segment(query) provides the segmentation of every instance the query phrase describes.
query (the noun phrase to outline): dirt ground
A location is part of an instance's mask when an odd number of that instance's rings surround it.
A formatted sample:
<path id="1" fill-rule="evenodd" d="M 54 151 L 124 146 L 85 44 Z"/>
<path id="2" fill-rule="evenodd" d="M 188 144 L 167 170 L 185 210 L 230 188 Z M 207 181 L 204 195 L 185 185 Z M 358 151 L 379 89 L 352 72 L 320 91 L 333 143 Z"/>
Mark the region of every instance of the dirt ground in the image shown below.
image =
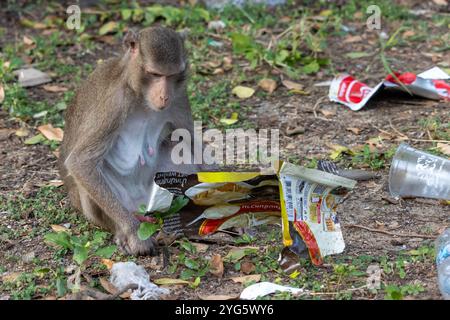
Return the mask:
<path id="1" fill-rule="evenodd" d="M 384 272 L 381 279 L 385 285 L 406 286 L 419 285 L 423 290 L 404 293 L 404 299 L 440 299 L 433 255 L 426 253 L 423 259 L 408 261 L 400 267 L 396 264 L 403 253 L 425 247 L 432 251 L 434 237 L 450 225 L 450 206 L 438 200 L 422 199 L 391 199 L 388 189 L 389 159 L 385 159 L 385 164 L 376 170 L 377 179 L 358 183 L 339 210 L 346 247 L 344 254 L 331 257 L 321 269 L 308 264 L 300 270 L 305 279 L 297 281 L 279 272 L 274 262 L 277 257 L 271 247 L 281 248 L 281 235 L 277 226 L 255 229 L 257 240 L 248 245 L 258 247 L 261 254 L 270 252 L 273 260 L 267 261 L 259 257 L 244 257 L 263 272 L 268 264 L 265 279 L 298 286 L 302 283 L 309 289 L 324 295 L 307 295 L 306 298 L 334 299 L 339 298 L 368 299 L 384 299 L 387 291 L 372 292 L 358 287 L 365 284 L 365 278 L 345 274 L 341 279 L 336 278 L 336 264 L 352 265 L 352 261 L 368 256 L 367 261 L 381 263 L 386 256 L 394 272 Z M 337 144 L 353 148 L 367 144 L 367 140 L 384 134 L 384 138 L 375 143 L 378 153 L 384 153 L 405 142 L 418 149 L 429 150 L 435 146 L 434 142 L 424 140 L 438 140 L 432 128 L 422 125 L 425 119 L 439 119 L 447 133 L 450 110 L 448 102 L 412 98 L 407 95 L 378 97 L 359 112 L 353 112 L 344 106 L 328 101 L 328 87 L 318 87 L 313 84 L 332 79 L 330 72 L 321 71 L 316 74 L 302 76 L 300 81 L 309 94 L 288 94 L 287 89 L 280 85 L 273 95 L 255 95 L 246 102 L 249 107 L 248 121 L 256 123 L 258 128 L 280 128 L 281 155 L 285 159 L 295 159 L 304 166 L 311 159 L 327 159 L 330 153 L 330 144 Z M 3 110 L 0 114 L 0 198 L 2 205 L 0 215 L 0 275 L 4 276 L 32 272 L 38 267 L 49 266 L 52 270 L 61 267 L 66 268 L 73 264 L 70 254 L 60 257 L 43 239 L 45 232 L 51 231 L 51 221 L 41 214 L 47 210 L 63 212 L 63 222 L 86 224 L 83 218 L 69 207 L 67 196 L 63 187 L 52 188 L 50 193 L 40 193 L 41 188 L 58 179 L 57 157 L 47 144 L 24 145 L 25 137 L 18 137 L 14 132 L 25 126 L 32 135 L 37 132 L 33 121 L 22 121 Z M 381 63 L 370 57 L 351 61 L 344 54 L 354 51 L 371 52 L 377 48 L 377 33 L 366 31 L 364 25 L 350 21 L 345 24 L 362 37 L 363 41 L 348 44 L 338 37 L 329 37 L 327 51 L 330 55 L 335 72 L 345 72 L 355 75 L 373 86 L 387 74 Z M 450 67 L 449 51 L 436 52 L 431 49 L 433 44 L 430 40 L 393 48 L 389 54 L 394 68 L 418 73 L 437 64 Z M 226 264 L 222 279 L 207 274 L 196 289 L 181 285 L 171 286 L 170 299 L 196 299 L 211 295 L 238 296 L 243 288 L 243 284 L 231 282 L 230 277 L 243 275 L 242 271 L 237 271 L 232 264 Z M 32 299 L 53 299 L 57 296 L 49 274 L 13 286 L 2 284 L 0 288 L 0 298 L 14 299 L 19 291 L 27 290 L 33 284 Z M 171 274 L 164 268 L 161 255 L 156 257 L 138 257 L 133 260 L 147 268 L 152 280 L 164 277 L 176 278 L 178 273 Z M 75 51 L 69 56 L 77 62 L 95 63 L 95 59 L 106 57 L 120 46 L 102 43 L 89 55 L 82 57 Z M 92 283 L 109 276 L 108 269 L 98 267 L 99 258 L 91 258 L 84 272 L 84 282 Z M 235 244 L 222 244 L 208 243 L 204 258 L 218 253 L 223 257 Z M 38 87 L 30 89 L 31 97 L 54 102 L 55 96 Z M 29 31 L 15 23 L 6 33 L 9 42 Z M 389 34 L 396 30 L 397 22 L 388 22 L 382 29 Z M 288 135 L 285 129 L 299 126 L 305 129 L 300 134 Z M 352 164 L 350 156 L 345 156 L 339 162 L 340 166 L 350 168 Z M 367 163 L 353 163 L 353 167 L 374 171 Z M 111 260 L 124 262 L 130 258 L 117 253 Z M 69 75 L 59 80 L 73 89 Z M 173 259 L 181 250 L 175 246 L 169 250 Z M 211 76 L 201 89 L 207 91 L 209 83 L 218 80 Z M 268 232 L 275 234 L 275 239 L 264 239 Z M 364 272 L 367 265 L 363 264 L 358 270 Z M 6 19 L 6 12 L 1 12 L 1 20 Z M 29 204 L 31 198 L 42 202 Z M 226 74 L 222 79 L 232 81 Z M 435 10 L 430 4 L 426 9 Z M 405 270 L 402 276 L 397 270 Z M 15 20 L 9 16 L 6 21 Z"/>

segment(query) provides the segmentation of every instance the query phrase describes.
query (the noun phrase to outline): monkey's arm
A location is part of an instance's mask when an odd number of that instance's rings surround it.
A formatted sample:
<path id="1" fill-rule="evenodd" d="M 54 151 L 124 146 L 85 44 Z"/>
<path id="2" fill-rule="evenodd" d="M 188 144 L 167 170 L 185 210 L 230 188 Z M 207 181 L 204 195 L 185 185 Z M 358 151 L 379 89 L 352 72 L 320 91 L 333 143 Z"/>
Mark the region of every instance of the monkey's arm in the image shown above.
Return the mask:
<path id="1" fill-rule="evenodd" d="M 110 219 L 113 224 L 114 228 L 122 228 L 119 231 L 129 234 L 130 228 L 133 229 L 138 223 L 137 219 L 131 214 L 127 210 L 120 202 L 115 195 L 105 178 L 103 170 L 103 160 L 105 155 L 108 151 L 114 138 L 114 134 L 124 121 L 127 115 L 126 101 L 120 98 L 121 94 L 118 90 L 115 95 L 106 95 L 106 101 L 95 101 L 92 108 L 86 109 L 82 116 L 78 121 L 78 125 L 72 134 L 76 139 L 69 151 L 70 153 L 64 161 L 65 166 L 69 175 L 73 177 L 80 189 L 80 194 L 83 191 Z M 88 101 L 78 101 L 79 106 L 90 102 Z"/>

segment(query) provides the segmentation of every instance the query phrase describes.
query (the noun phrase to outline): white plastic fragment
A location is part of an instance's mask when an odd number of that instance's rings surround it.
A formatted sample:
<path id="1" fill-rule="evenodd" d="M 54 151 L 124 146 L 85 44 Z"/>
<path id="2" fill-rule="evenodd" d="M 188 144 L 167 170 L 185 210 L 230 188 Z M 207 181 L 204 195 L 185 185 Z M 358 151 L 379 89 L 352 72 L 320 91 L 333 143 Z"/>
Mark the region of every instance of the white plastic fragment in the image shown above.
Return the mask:
<path id="1" fill-rule="evenodd" d="M 118 290 L 122 290 L 126 287 L 132 284 L 137 284 L 138 288 L 132 292 L 130 298 L 133 300 L 154 300 L 159 299 L 161 295 L 169 294 L 169 289 L 161 288 L 149 281 L 149 275 L 142 266 L 138 266 L 135 262 L 119 262 L 113 264 L 111 271 L 110 281 Z"/>
<path id="2" fill-rule="evenodd" d="M 241 294 L 240 297 L 241 300 L 254 300 L 259 297 L 261 297 L 277 292 L 289 292 L 295 294 L 302 293 L 304 289 L 278 285 L 273 283 L 267 282 L 261 282 L 249 286 L 244 289 Z"/>
<path id="3" fill-rule="evenodd" d="M 440 68 L 436 66 L 419 74 L 416 76 L 426 79 L 442 80 L 446 80 L 450 79 L 450 75 L 448 75 L 445 71 Z"/>
<path id="4" fill-rule="evenodd" d="M 21 86 L 24 87 L 29 87 L 36 86 L 50 82 L 51 82 L 51 78 L 45 73 L 41 71 L 34 68 L 28 68 L 24 69 L 20 69 L 15 72 L 15 73 L 18 77 L 18 81 Z"/>
<path id="5" fill-rule="evenodd" d="M 173 198 L 173 194 L 169 191 L 168 190 L 161 187 L 153 181 L 153 186 L 151 190 L 147 207 L 147 211 L 149 212 L 162 211 L 162 212 L 166 211 L 170 208 Z"/>
<path id="6" fill-rule="evenodd" d="M 208 29 L 216 30 L 220 30 L 225 28 L 226 26 L 226 24 L 221 20 L 217 20 L 213 21 L 210 21 L 208 24 Z"/>

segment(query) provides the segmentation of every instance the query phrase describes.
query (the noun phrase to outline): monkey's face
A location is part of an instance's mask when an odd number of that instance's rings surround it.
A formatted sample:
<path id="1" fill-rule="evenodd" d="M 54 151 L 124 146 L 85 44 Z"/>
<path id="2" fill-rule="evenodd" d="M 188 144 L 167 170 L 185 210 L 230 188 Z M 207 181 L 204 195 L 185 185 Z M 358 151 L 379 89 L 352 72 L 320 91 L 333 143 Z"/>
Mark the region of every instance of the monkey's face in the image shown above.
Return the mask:
<path id="1" fill-rule="evenodd" d="M 164 110 L 170 106 L 175 97 L 179 95 L 179 90 L 185 90 L 183 85 L 185 78 L 185 70 L 184 66 L 174 66 L 170 68 L 145 68 L 143 72 L 143 79 L 142 94 L 147 105 L 147 106 L 153 110 L 158 111 Z"/>

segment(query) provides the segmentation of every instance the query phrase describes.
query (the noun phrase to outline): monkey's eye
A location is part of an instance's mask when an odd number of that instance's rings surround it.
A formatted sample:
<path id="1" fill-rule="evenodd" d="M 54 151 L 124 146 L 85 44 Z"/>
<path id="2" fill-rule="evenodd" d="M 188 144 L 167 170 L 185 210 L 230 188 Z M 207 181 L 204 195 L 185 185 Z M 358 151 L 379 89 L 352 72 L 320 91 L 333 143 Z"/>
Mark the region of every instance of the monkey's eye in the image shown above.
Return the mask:
<path id="1" fill-rule="evenodd" d="M 150 72 L 148 73 L 151 77 L 158 78 L 162 77 L 162 75 L 160 74 Z"/>

